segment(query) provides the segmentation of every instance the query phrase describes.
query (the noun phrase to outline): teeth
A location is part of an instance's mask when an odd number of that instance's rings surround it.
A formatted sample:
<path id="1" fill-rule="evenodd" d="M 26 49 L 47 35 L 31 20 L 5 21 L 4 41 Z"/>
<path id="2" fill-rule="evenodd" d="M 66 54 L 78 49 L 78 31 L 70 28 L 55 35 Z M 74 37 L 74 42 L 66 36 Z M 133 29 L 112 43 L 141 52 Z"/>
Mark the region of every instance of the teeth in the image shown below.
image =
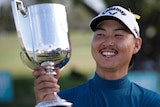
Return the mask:
<path id="1" fill-rule="evenodd" d="M 102 54 L 106 56 L 112 56 L 116 54 L 113 52 L 103 52 Z"/>

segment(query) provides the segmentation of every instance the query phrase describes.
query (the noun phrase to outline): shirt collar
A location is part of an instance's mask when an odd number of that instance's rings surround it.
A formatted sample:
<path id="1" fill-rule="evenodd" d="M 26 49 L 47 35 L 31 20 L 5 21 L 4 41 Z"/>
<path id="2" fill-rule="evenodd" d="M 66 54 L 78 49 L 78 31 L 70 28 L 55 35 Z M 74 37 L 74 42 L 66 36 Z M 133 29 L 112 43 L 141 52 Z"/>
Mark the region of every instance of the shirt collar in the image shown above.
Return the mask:
<path id="1" fill-rule="evenodd" d="M 101 78 L 99 75 L 98 76 L 96 72 L 95 74 L 92 80 L 93 80 L 93 86 L 100 89 L 106 88 L 104 89 L 109 89 L 113 90 L 125 88 L 130 86 L 131 83 L 128 79 L 127 75 L 120 79 L 114 80 L 109 80 Z"/>

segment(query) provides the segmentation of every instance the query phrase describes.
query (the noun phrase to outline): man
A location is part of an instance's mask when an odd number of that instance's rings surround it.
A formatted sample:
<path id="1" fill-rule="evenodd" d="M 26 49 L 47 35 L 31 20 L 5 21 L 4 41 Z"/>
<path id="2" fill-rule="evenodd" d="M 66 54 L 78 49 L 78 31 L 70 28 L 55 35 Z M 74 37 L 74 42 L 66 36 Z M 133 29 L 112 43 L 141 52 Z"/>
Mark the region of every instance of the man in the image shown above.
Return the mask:
<path id="1" fill-rule="evenodd" d="M 61 97 L 73 103 L 73 107 L 160 107 L 160 95 L 156 93 L 149 90 L 143 88 L 134 83 L 130 82 L 127 77 L 128 70 L 131 65 L 133 56 L 140 50 L 142 42 L 139 32 L 139 27 L 134 14 L 120 6 L 113 6 L 108 8 L 90 21 L 90 27 L 94 33 L 94 34 L 91 46 L 92 55 L 96 63 L 95 75 L 92 79 L 85 83 L 81 85 L 67 90 L 61 91 L 57 94 Z M 54 92 L 59 92 L 59 85 L 57 85 L 57 81 L 59 77 L 59 70 L 56 70 L 57 74 L 56 78 L 50 75 L 50 76 L 46 75 L 44 70 L 35 70 L 32 75 L 37 78 L 35 80 L 35 85 L 34 89 L 37 103 L 46 100 L 54 100 L 55 98 Z"/>

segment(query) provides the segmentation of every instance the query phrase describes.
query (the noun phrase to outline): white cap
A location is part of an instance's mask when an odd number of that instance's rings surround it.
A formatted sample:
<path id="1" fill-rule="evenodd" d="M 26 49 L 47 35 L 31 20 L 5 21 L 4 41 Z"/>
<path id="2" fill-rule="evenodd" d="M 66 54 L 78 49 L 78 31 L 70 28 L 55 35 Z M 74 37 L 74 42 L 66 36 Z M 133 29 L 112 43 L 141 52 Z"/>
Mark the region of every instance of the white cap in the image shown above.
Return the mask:
<path id="1" fill-rule="evenodd" d="M 126 9 L 120 6 L 111 6 L 113 7 L 108 8 L 102 12 L 92 19 L 90 23 L 90 29 L 91 27 L 92 31 L 95 31 L 98 24 L 100 24 L 102 21 L 111 19 L 116 20 L 118 20 L 124 24 L 133 34 L 137 39 L 140 36 L 139 32 L 140 34 L 139 26 L 136 20 L 136 18 L 133 13 L 132 13 Z"/>

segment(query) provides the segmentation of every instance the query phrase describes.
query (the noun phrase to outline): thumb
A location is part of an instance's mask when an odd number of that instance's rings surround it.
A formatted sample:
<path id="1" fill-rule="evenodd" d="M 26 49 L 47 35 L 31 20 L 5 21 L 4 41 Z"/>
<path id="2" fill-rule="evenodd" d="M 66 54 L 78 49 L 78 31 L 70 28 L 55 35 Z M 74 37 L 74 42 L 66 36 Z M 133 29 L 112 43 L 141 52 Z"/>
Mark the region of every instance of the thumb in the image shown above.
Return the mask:
<path id="1" fill-rule="evenodd" d="M 55 78 L 58 80 L 60 77 L 60 70 L 61 69 L 57 68 L 55 70 L 56 73 Z"/>

